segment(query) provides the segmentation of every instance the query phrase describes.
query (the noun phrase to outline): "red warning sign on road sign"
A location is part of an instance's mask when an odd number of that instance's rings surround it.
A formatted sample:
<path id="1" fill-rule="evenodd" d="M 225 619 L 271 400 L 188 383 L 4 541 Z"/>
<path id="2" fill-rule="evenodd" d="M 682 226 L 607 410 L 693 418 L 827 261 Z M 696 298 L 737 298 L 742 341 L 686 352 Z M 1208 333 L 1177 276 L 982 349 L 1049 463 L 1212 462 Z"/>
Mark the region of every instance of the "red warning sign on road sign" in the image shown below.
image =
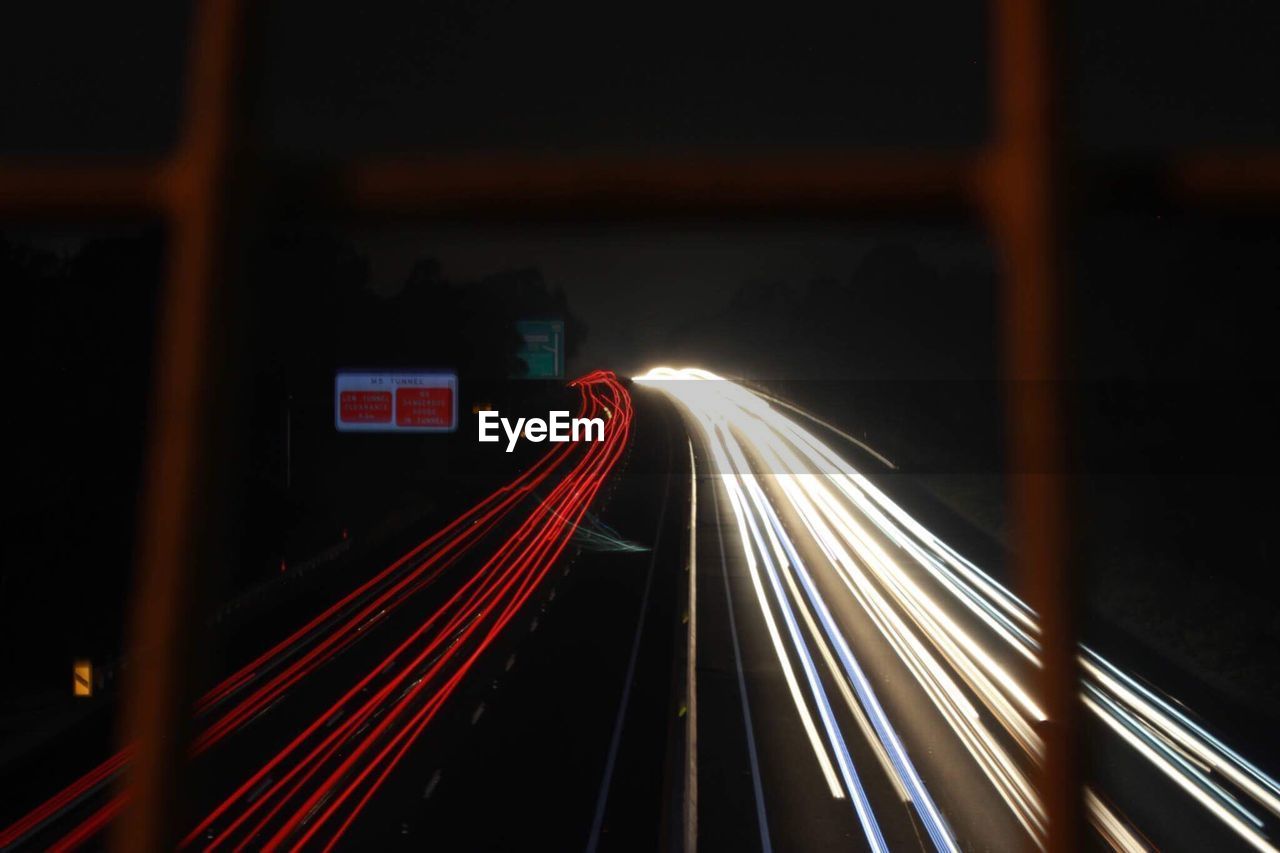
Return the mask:
<path id="1" fill-rule="evenodd" d="M 396 425 L 403 427 L 427 427 L 448 428 L 453 420 L 453 397 L 451 388 L 435 387 L 400 387 L 396 393 Z"/>
<path id="2" fill-rule="evenodd" d="M 340 421 L 346 423 L 390 423 L 391 417 L 393 392 L 380 391 L 350 390 L 340 392 Z"/>

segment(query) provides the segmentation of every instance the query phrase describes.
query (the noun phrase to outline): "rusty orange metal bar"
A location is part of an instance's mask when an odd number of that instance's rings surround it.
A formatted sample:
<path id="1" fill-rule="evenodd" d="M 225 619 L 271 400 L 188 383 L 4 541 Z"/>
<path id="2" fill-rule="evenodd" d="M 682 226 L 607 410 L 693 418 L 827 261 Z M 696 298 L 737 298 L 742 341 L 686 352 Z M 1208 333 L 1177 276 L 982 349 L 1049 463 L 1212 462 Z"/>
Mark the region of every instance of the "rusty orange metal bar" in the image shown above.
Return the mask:
<path id="1" fill-rule="evenodd" d="M 167 205 L 162 167 L 153 163 L 17 162 L 0 159 L 0 214 L 30 216 L 51 214 L 100 216 L 121 213 L 163 213 Z"/>
<path id="2" fill-rule="evenodd" d="M 508 216 L 593 215 L 612 217 L 728 213 L 743 215 L 799 212 L 811 214 L 846 211 L 943 210 L 971 203 L 977 185 L 978 159 L 967 153 L 838 152 L 805 149 L 751 154 L 694 151 L 657 154 L 528 155 L 501 153 L 423 156 L 398 160 L 367 161 L 299 177 L 296 194 L 323 208 L 392 215 L 483 215 L 492 210 Z"/>
<path id="3" fill-rule="evenodd" d="M 214 495 L 209 495 L 213 461 L 206 452 L 214 424 L 220 420 L 210 401 L 216 294 L 224 257 L 226 182 L 233 139 L 233 96 L 237 82 L 242 8 L 236 0 L 205 0 L 195 6 L 184 128 L 176 155 L 162 174 L 171 217 L 167 279 L 158 322 L 150 435 L 139 529 L 137 572 L 129 625 L 130 665 L 124 697 L 123 738 L 136 745 L 130 775 L 130 802 L 114 830 L 113 847 L 130 851 L 171 850 L 176 834 L 191 682 L 192 630 L 204 620 L 188 618 L 195 611 L 194 586 L 206 558 L 201 545 Z"/>
<path id="4" fill-rule="evenodd" d="M 689 213 L 755 214 L 760 213 L 935 213 L 963 206 L 987 206 L 994 149 L 987 151 L 932 152 L 789 150 L 723 155 L 697 149 L 660 155 L 523 155 L 506 152 L 354 161 L 329 168 L 300 168 L 286 162 L 266 171 L 272 196 L 283 204 L 315 204 L 322 210 L 376 216 L 522 215 L 606 215 L 612 218 Z M 0 158 L 0 216 L 66 216 L 147 213 L 168 214 L 171 206 L 183 204 L 179 161 L 109 163 L 75 160 L 24 161 Z M 1280 201 L 1280 152 L 1261 150 L 1209 150 L 1177 155 L 1143 169 L 1126 168 L 1133 164 L 1090 163 L 1075 168 L 1083 177 L 1121 181 L 1136 170 L 1152 180 L 1152 188 L 1162 197 L 1190 204 L 1221 201 L 1268 204 Z"/>
<path id="5" fill-rule="evenodd" d="M 1062 242 L 1064 207 L 1064 166 L 1058 70 L 1049 2 L 1042 0 L 994 0 L 995 124 L 986 189 L 993 232 L 1002 261 L 1002 330 L 1009 450 L 1007 461 L 1016 578 L 1040 619 L 1041 666 L 1038 693 L 1050 724 L 1044 728 L 1045 755 L 1038 785 L 1048 821 L 1047 850 L 1051 853 L 1073 853 L 1081 848 L 1083 803 L 1076 623 L 1077 591 L 1074 520 L 1069 482 L 1066 383 L 1066 319 L 1068 278 Z"/>
<path id="6" fill-rule="evenodd" d="M 1250 203 L 1260 202 L 1274 204 L 1280 200 L 1280 150 L 1241 149 L 1232 151 L 1212 151 L 1188 152 L 1174 156 L 1166 171 L 1173 192 L 1184 200 L 1192 202 L 1219 201 Z"/>
<path id="7" fill-rule="evenodd" d="M 768 212 L 943 212 L 962 205 L 987 206 L 995 148 L 987 151 L 949 152 L 840 151 L 799 149 L 723 155 L 703 149 L 654 155 L 525 155 L 502 152 L 361 160 L 325 168 L 281 163 L 265 175 L 275 200 L 283 204 L 314 203 L 323 211 L 380 216 L 450 216 L 498 210 L 509 216 L 601 213 L 615 217 L 724 211 L 734 215 Z M 81 217 L 140 212 L 167 215 L 173 205 L 182 205 L 181 166 L 176 162 L 98 163 L 77 160 L 22 161 L 0 158 L 0 215 Z M 1094 162 L 1076 165 L 1081 178 L 1121 181 L 1131 174 L 1147 178 L 1157 196 L 1188 203 L 1237 202 L 1273 205 L 1280 201 L 1280 152 L 1248 149 L 1186 152 L 1152 164 Z"/>

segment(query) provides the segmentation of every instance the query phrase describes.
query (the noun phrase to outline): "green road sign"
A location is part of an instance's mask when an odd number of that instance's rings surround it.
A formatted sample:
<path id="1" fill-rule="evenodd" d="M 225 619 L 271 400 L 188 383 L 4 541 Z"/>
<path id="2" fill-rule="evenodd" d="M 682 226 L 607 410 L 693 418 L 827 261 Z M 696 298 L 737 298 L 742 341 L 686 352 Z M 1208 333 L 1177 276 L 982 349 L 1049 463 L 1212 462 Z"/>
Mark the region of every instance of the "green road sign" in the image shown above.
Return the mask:
<path id="1" fill-rule="evenodd" d="M 564 320 L 524 320 L 516 322 L 516 329 L 522 340 L 522 346 L 518 354 L 527 367 L 526 378 L 549 379 L 564 378 Z"/>

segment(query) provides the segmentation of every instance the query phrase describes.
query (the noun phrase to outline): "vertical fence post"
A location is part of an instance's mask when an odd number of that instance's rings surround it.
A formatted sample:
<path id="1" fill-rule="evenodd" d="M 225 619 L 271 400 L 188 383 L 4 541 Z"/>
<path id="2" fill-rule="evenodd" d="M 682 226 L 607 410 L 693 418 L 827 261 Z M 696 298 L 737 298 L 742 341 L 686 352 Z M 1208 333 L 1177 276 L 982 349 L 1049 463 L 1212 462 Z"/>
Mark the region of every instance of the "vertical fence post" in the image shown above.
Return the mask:
<path id="1" fill-rule="evenodd" d="M 146 851 L 171 850 L 180 816 L 180 781 L 186 754 L 185 731 L 193 684 L 191 666 L 198 625 L 198 580 L 210 561 L 207 548 L 215 471 L 210 447 L 225 418 L 212 404 L 218 366 L 220 271 L 224 268 L 228 164 L 232 144 L 242 8 L 239 0 L 201 0 L 194 5 L 184 121 L 177 151 L 163 174 L 169 229 L 167 278 L 161 291 L 155 347 L 150 429 L 137 548 L 137 572 L 129 619 L 130 666 L 124 695 L 123 738 L 136 745 L 130 776 L 129 805 L 113 831 L 116 849 Z"/>
<path id="2" fill-rule="evenodd" d="M 1040 790 L 1048 820 L 1048 850 L 1052 853 L 1074 853 L 1082 842 L 1082 802 L 1076 626 L 1077 584 L 1068 444 L 1067 343 L 1067 277 L 1063 247 L 1063 142 L 1059 119 L 1061 78 L 1053 36 L 1059 22 L 1052 19 L 1049 0 L 995 0 L 993 7 L 995 126 L 985 195 L 1003 265 L 1001 300 L 1009 450 L 1007 461 L 1018 581 L 1040 618 L 1042 666 L 1038 693 L 1049 722 L 1043 729 L 1046 747 Z"/>

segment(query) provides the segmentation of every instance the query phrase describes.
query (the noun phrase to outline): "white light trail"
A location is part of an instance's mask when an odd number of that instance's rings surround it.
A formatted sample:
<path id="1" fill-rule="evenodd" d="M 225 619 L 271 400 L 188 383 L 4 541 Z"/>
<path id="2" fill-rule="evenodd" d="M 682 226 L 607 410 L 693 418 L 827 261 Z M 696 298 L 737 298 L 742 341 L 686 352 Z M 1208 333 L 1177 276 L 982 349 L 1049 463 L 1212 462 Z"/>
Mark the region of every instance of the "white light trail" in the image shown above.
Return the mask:
<path id="1" fill-rule="evenodd" d="M 821 551 L 830 570 L 892 648 L 1036 844 L 1044 842 L 1044 813 L 1027 773 L 1042 761 L 1043 744 L 1034 727 L 1046 718 L 1024 683 L 1039 664 L 1039 622 L 1033 610 L 995 579 L 934 535 L 829 447 L 753 391 L 699 369 L 654 368 L 636 381 L 654 384 L 687 407 L 711 448 L 713 466 L 729 493 L 752 582 L 776 654 L 815 754 L 834 793 L 842 778 L 874 848 L 879 835 L 847 750 L 795 615 L 799 613 L 824 661 L 837 677 L 832 648 L 845 678 L 835 678 L 858 724 L 900 794 L 914 805 L 934 845 L 954 850 L 950 830 L 932 802 L 821 593 L 761 483 L 774 487 Z M 1265 833 L 1266 825 L 1250 804 L 1280 817 L 1280 784 L 1165 699 L 1087 647 L 1081 647 L 1082 703 L 1136 752 L 1169 777 L 1226 826 L 1259 850 L 1277 850 Z M 1095 792 L 1085 790 L 1086 809 L 1098 833 L 1117 850 L 1143 850 L 1148 846 Z M 772 614 L 777 607 L 841 773 L 837 778 L 791 666 L 784 637 Z M 751 458 L 772 475 L 762 480 L 753 474 Z M 771 605 L 755 554 L 759 555 L 773 597 Z M 1011 755 L 998 734 L 1001 730 L 1018 746 Z M 981 715 L 969 697 L 975 697 L 991 717 Z"/>
<path id="2" fill-rule="evenodd" d="M 843 737 L 835 721 L 828 698 L 795 617 L 796 609 L 809 618 L 798 595 L 792 605 L 779 568 L 788 569 L 787 584 L 795 588 L 791 574 L 799 578 L 843 661 L 857 673 L 852 683 L 871 719 L 872 726 L 896 774 L 895 785 L 909 796 L 936 848 L 950 851 L 958 849 L 940 814 L 911 763 L 866 680 L 823 603 L 777 515 L 750 471 L 740 446 L 717 411 L 689 408 L 702 427 L 711 449 L 713 466 L 720 475 L 730 498 L 752 583 L 781 668 L 824 773 L 830 761 L 820 748 L 799 690 L 758 569 L 762 562 L 773 597 L 803 671 L 844 782 L 866 836 L 873 849 L 887 849 Z"/>
<path id="3" fill-rule="evenodd" d="M 833 797 L 840 798 L 844 796 L 839 779 L 826 752 L 800 688 L 760 580 L 755 556 L 747 527 L 743 522 L 743 511 L 739 497 L 730 489 L 730 502 L 738 521 L 737 528 L 755 593 L 760 604 L 765 623 L 786 683 L 801 720 L 803 728 L 818 761 Z M 718 470 L 722 470 L 723 451 L 717 444 L 713 449 L 713 460 Z"/>
<path id="4" fill-rule="evenodd" d="M 746 485 L 756 512 L 767 519 L 765 506 L 748 475 L 727 475 L 725 479 L 741 530 L 745 518 L 766 571 L 771 588 L 807 680 L 829 741 L 835 754 L 842 778 L 851 796 L 857 816 L 869 843 L 874 850 L 888 852 L 887 847 L 857 773 L 842 734 L 836 722 L 827 696 L 795 619 L 794 612 L 782 587 L 776 563 L 784 559 L 775 527 L 766 527 L 772 548 L 766 547 L 756 515 L 750 513 L 742 485 Z M 749 559 L 753 582 L 763 611 L 767 613 L 769 605 L 760 582 L 756 562 Z M 739 457 L 740 452 L 730 436 L 722 429 L 717 432 L 732 456 Z"/>

